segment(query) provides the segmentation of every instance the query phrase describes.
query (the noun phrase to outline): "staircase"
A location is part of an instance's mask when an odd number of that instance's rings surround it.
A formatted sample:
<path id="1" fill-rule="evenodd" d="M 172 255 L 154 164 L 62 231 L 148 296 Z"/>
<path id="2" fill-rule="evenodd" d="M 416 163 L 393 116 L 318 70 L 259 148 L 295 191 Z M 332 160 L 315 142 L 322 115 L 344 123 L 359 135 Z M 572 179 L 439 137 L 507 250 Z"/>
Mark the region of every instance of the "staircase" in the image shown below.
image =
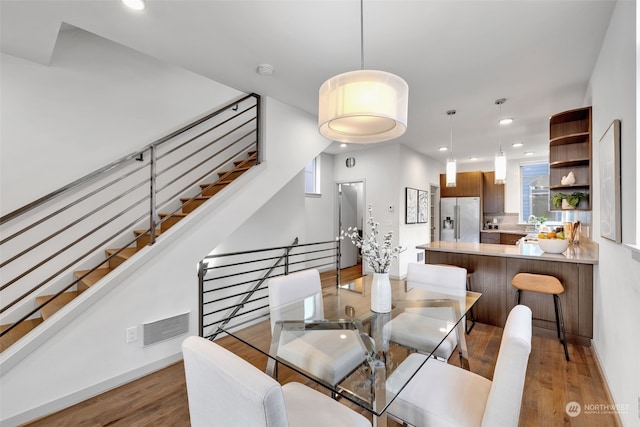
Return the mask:
<path id="1" fill-rule="evenodd" d="M 121 265 L 143 248 L 153 244 L 157 238 L 241 176 L 258 163 L 257 142 L 258 135 L 257 124 L 247 133 L 243 128 L 249 123 L 258 122 L 257 118 L 259 98 L 252 94 L 258 100 L 248 107 L 242 104 L 245 98 L 203 118 L 158 141 L 157 145 L 162 144 L 178 136 L 189 139 L 173 143 L 167 151 L 161 154 L 156 154 L 157 147 L 151 147 L 147 165 L 139 166 L 134 162 L 143 160 L 145 155 L 137 153 L 125 159 L 130 163 L 124 176 L 134 175 L 131 163 L 139 170 L 148 165 L 151 172 L 151 196 L 147 196 L 152 206 L 146 216 L 151 216 L 150 228 L 130 228 L 128 233 L 134 237 L 112 237 L 111 242 L 124 242 L 122 246 L 116 246 L 105 249 L 97 249 L 103 253 L 102 259 L 94 254 L 89 268 L 71 271 L 74 278 L 72 283 L 62 286 L 52 286 L 53 290 L 34 297 L 35 290 L 46 287 L 44 281 L 8 304 L 5 303 L 13 298 L 3 297 L 2 313 L 19 304 L 27 307 L 28 313 L 24 314 L 25 308 L 21 311 L 19 319 L 0 325 L 0 352 L 4 351 L 41 324 L 62 308 Z M 204 135 L 235 120 L 251 109 L 256 110 L 255 117 L 248 120 L 242 117 L 240 125 L 234 124 L 232 130 L 220 130 L 221 135 L 212 141 L 200 142 L 186 155 L 182 155 L 178 160 L 172 159 L 172 164 L 156 175 L 156 167 L 161 164 L 159 160 L 170 155 L 199 139 L 201 141 Z M 10 263 L 40 246 L 80 221 L 76 220 L 64 225 L 63 229 L 50 235 L 37 244 L 31 246 L 12 257 L 6 256 L 3 249 L 3 259 L 0 267 L 4 267 Z M 4 284 L 9 274 L 5 275 L 1 289 L 4 293 L 12 285 L 32 273 L 40 265 L 35 265 Z M 180 179 L 187 180 L 186 184 L 179 183 L 182 195 L 176 193 L 161 200 L 157 200 L 157 194 L 171 190 L 171 186 Z M 157 182 L 164 171 L 171 171 L 177 164 L 192 162 L 161 182 Z M 30 226 L 10 236 L 3 232 L 2 245 L 23 234 L 28 234 Z M 125 198 L 138 187 L 145 183 L 134 184 L 133 189 L 117 195 L 113 200 Z M 195 161 L 200 159 L 207 149 L 214 152 L 207 158 L 194 166 Z M 220 162 L 206 168 L 204 173 L 197 169 L 207 161 L 212 164 L 214 160 Z M 213 118 L 218 122 L 213 125 L 206 123 L 206 131 L 197 128 Z M 201 183 L 197 183 L 197 178 L 184 178 L 195 170 L 196 176 L 202 179 Z M 46 258 L 42 265 L 64 251 L 60 250 Z M 33 228 L 50 218 L 46 215 L 45 219 L 35 220 Z M 2 223 L 9 223 L 13 213 L 2 218 Z M 137 201 L 124 211 L 133 210 L 141 201 Z M 164 207 L 168 211 L 154 212 L 156 206 Z M 136 217 L 130 224 L 140 223 L 140 217 Z M 69 205 L 75 205 L 84 201 L 80 198 Z M 256 136 L 247 144 L 247 135 Z M 210 170 L 216 171 L 212 174 L 218 178 L 212 181 Z M 35 303 L 23 302 L 30 297 Z M 77 239 L 64 248 L 70 247 L 80 239 Z M 124 216 L 120 210 L 114 217 Z M 194 196 L 194 187 L 200 189 Z M 113 169 L 110 164 L 105 170 Z M 93 234 L 93 230 L 83 236 Z M 57 272 L 48 277 L 55 277 Z M 243 129 L 238 137 L 239 129 Z M 84 214 L 83 219 L 90 214 Z M 108 213 L 101 216 L 113 215 Z M 222 117 L 218 117 L 223 110 Z M 180 208 L 173 209 L 174 205 Z M 88 262 L 75 262 L 80 264 Z M 36 281 L 40 278 L 29 281 Z"/>

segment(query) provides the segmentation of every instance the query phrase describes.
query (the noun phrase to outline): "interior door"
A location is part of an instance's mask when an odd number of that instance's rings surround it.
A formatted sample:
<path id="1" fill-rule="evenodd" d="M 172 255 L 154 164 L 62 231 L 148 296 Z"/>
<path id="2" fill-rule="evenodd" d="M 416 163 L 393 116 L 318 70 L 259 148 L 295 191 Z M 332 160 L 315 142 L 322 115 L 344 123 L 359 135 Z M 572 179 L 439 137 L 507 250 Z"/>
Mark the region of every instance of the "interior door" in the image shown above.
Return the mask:
<path id="1" fill-rule="evenodd" d="M 353 183 L 338 183 L 338 206 L 339 230 L 347 231 L 349 227 L 357 227 L 360 231 L 362 227 L 361 221 L 362 187 L 362 183 L 355 182 Z M 354 266 L 359 263 L 358 254 L 359 256 L 358 248 L 352 243 L 350 239 L 345 238 L 340 242 L 341 258 L 341 268 Z"/>

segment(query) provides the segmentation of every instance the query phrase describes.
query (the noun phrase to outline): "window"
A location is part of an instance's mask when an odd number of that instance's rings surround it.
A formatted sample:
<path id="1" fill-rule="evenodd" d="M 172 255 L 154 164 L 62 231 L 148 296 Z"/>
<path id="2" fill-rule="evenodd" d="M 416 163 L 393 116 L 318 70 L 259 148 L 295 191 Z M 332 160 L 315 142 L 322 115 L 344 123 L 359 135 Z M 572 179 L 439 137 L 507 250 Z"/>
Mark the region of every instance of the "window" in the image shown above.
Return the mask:
<path id="1" fill-rule="evenodd" d="M 320 194 L 320 155 L 306 165 L 305 170 L 305 191 L 306 195 L 319 196 Z"/>
<path id="2" fill-rule="evenodd" d="M 522 222 L 527 222 L 531 215 L 538 217 L 544 216 L 550 221 L 561 221 L 561 212 L 552 212 L 549 210 L 550 206 L 549 195 L 549 165 L 546 161 L 541 163 L 529 163 L 520 165 L 521 185 L 521 204 Z"/>

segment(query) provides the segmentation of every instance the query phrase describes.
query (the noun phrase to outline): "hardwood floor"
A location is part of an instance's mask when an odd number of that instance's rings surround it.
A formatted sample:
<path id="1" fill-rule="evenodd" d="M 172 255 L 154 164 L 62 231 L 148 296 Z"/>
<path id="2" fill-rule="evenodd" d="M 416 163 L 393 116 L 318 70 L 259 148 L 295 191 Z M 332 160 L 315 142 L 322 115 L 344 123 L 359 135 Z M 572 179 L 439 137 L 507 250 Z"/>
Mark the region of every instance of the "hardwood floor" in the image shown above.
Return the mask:
<path id="1" fill-rule="evenodd" d="M 571 418 L 565 411 L 566 404 L 574 401 L 582 405 L 610 404 L 591 348 L 569 344 L 570 362 L 565 361 L 562 345 L 558 341 L 534 336 L 526 377 L 520 420 L 520 427 L 539 426 L 564 426 L 589 427 L 618 426 L 618 418 L 612 414 L 582 414 Z M 188 406 L 183 364 L 179 362 L 142 378 L 54 414 L 27 424 L 31 426 L 173 426 L 189 426 Z M 471 370 L 491 380 L 501 339 L 502 328 L 477 323 L 467 338 Z M 266 368 L 266 357 L 231 338 L 225 337 L 215 341 L 241 356 L 262 370 Z M 298 381 L 311 385 L 306 380 L 283 368 L 280 372 L 280 382 Z M 449 363 L 460 365 L 455 352 Z M 390 420 L 389 425 L 395 427 L 399 425 Z"/>

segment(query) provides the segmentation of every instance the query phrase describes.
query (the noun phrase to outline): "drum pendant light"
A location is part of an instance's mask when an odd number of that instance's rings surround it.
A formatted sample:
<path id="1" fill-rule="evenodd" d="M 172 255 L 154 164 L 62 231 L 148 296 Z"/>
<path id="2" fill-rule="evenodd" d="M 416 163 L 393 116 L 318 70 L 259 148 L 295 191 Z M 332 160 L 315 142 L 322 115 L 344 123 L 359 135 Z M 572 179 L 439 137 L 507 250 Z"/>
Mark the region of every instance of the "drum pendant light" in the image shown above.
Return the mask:
<path id="1" fill-rule="evenodd" d="M 495 104 L 499 106 L 500 111 L 498 120 L 499 132 L 499 150 L 495 157 L 494 167 L 495 173 L 495 184 L 506 184 L 506 175 L 507 163 L 506 154 L 502 150 L 502 134 L 500 126 L 501 114 L 501 106 L 506 100 L 505 98 L 501 98 L 497 100 L 496 99 Z"/>
<path id="2" fill-rule="evenodd" d="M 403 79 L 392 73 L 375 70 L 364 70 L 363 0 L 360 3 L 361 45 L 361 69 L 334 76 L 325 82 L 319 89 L 319 101 L 318 124 L 320 134 L 331 140 L 350 143 L 372 143 L 385 141 L 401 136 L 406 131 L 408 107 L 408 85 Z"/>
<path id="3" fill-rule="evenodd" d="M 453 117 L 456 113 L 456 110 L 449 110 L 445 113 L 450 116 L 450 155 L 446 163 L 446 187 L 456 187 L 456 177 L 457 173 L 456 168 L 456 160 L 453 155 Z"/>

